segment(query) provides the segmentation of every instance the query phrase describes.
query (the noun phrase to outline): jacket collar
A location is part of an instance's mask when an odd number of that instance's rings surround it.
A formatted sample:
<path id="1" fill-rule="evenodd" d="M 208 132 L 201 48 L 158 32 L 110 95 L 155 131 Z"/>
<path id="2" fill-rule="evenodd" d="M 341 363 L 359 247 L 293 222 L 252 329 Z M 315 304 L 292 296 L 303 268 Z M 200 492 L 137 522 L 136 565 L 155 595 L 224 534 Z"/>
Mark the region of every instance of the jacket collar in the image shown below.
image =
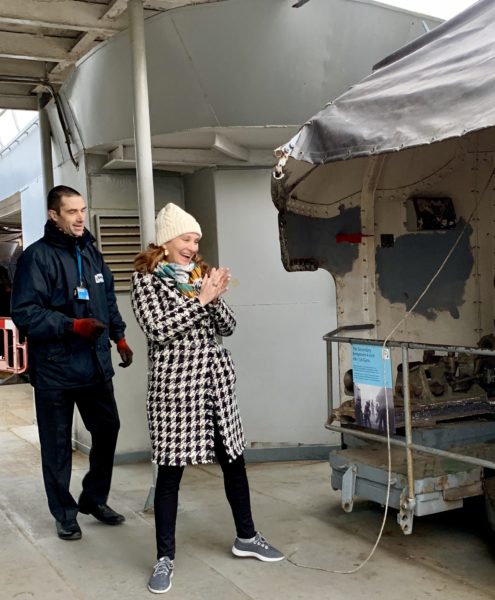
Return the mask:
<path id="1" fill-rule="evenodd" d="M 82 236 L 77 237 L 67 234 L 57 227 L 52 220 L 48 219 L 45 225 L 44 234 L 44 239 L 50 244 L 54 246 L 66 248 L 74 251 L 77 244 L 82 249 L 95 242 L 94 236 L 85 228 Z"/>

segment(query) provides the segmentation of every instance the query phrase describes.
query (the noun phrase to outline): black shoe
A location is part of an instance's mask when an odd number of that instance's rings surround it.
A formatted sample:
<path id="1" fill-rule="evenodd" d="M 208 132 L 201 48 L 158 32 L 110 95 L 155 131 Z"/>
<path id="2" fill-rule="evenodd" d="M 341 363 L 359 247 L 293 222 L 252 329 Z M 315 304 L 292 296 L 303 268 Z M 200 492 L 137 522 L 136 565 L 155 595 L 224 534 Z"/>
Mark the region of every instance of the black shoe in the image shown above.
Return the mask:
<path id="1" fill-rule="evenodd" d="M 83 504 L 79 506 L 79 512 L 86 514 L 90 514 L 100 521 L 108 525 L 116 525 L 120 524 L 125 521 L 125 517 L 122 515 L 116 512 L 107 505 L 106 504 L 102 504 L 94 506 L 86 506 Z"/>
<path id="2" fill-rule="evenodd" d="M 57 534 L 60 539 L 67 540 L 78 540 L 82 538 L 82 533 L 76 519 L 74 518 L 62 522 L 56 521 Z"/>

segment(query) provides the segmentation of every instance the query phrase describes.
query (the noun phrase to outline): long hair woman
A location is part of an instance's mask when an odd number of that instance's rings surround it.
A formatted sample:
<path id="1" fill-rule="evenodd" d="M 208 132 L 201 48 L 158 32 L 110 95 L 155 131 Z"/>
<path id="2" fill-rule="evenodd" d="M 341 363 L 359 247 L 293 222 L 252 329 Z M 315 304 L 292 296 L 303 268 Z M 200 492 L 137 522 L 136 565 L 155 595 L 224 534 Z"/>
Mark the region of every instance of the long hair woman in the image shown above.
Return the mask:
<path id="1" fill-rule="evenodd" d="M 235 372 L 230 352 L 218 342 L 216 336 L 230 336 L 235 330 L 234 314 L 222 297 L 227 290 L 231 274 L 227 268 L 209 268 L 198 253 L 201 229 L 195 218 L 174 204 L 168 203 L 158 214 L 156 222 L 156 242 L 136 257 L 132 285 L 132 305 L 137 320 L 147 339 L 149 360 L 151 365 L 148 384 L 147 411 L 152 450 L 152 459 L 158 466 L 154 505 L 157 549 L 157 559 L 148 584 L 150 592 L 161 593 L 170 590 L 175 558 L 175 532 L 179 487 L 185 465 L 219 463 L 223 472 L 226 495 L 232 511 L 236 532 L 232 550 L 234 556 L 255 558 L 270 562 L 282 560 L 285 556 L 270 544 L 255 528 L 251 512 L 249 487 L 243 454 L 245 440 L 235 395 Z"/>

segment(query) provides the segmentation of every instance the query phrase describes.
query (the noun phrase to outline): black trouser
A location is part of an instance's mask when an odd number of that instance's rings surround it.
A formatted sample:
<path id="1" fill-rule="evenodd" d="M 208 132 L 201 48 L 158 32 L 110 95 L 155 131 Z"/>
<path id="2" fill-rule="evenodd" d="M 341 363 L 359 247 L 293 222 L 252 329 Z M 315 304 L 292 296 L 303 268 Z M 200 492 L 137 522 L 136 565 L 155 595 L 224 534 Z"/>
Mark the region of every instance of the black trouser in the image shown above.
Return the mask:
<path id="1" fill-rule="evenodd" d="M 50 511 L 57 521 L 62 521 L 75 518 L 78 511 L 78 505 L 69 491 L 72 465 L 72 446 L 71 439 L 74 405 L 76 404 L 85 426 L 91 435 L 92 445 L 89 456 L 89 470 L 83 479 L 81 499 L 86 505 L 96 505 L 106 503 L 110 488 L 115 450 L 120 423 L 114 396 L 112 381 L 80 388 L 53 390 L 35 390 L 36 411 L 40 440 L 43 477 Z"/>
<path id="2" fill-rule="evenodd" d="M 175 534 L 179 486 L 185 467 L 167 466 L 160 465 L 158 471 L 155 492 L 154 506 L 157 548 L 157 559 L 166 556 L 173 560 L 175 556 Z M 215 427 L 215 450 L 218 461 L 223 471 L 225 492 L 233 514 L 237 536 L 243 538 L 252 538 L 255 534 L 255 530 L 251 512 L 250 494 L 244 459 L 242 455 L 230 462 L 218 432 Z"/>

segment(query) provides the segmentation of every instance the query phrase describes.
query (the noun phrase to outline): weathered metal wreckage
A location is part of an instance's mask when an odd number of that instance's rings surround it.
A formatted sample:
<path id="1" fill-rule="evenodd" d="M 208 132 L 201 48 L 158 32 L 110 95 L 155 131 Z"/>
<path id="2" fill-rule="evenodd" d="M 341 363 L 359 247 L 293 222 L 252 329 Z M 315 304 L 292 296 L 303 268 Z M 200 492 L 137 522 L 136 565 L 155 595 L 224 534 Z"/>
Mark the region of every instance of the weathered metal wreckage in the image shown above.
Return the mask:
<path id="1" fill-rule="evenodd" d="M 272 178 L 272 198 L 278 210 L 282 261 L 287 271 L 326 269 L 335 277 L 338 330 L 327 334 L 329 417 L 326 427 L 342 434 L 342 450 L 331 453 L 332 487 L 342 490 L 342 508 L 352 510 L 354 495 L 383 503 L 390 489 L 389 505 L 398 509 L 398 520 L 404 533 L 412 533 L 413 517 L 461 507 L 465 498 L 485 494 L 488 519 L 495 525 L 494 491 L 495 445 L 495 312 L 494 308 L 495 240 L 495 4 L 490 0 L 482 1 L 381 61 L 370 75 L 313 116 L 287 145 L 278 149 L 279 161 Z M 385 402 L 391 449 L 389 463 L 383 422 L 373 429 L 366 420 L 353 378 L 353 349 L 357 345 L 380 347 L 389 352 L 395 369 L 390 397 Z M 332 349 L 338 347 L 339 399 L 333 395 Z"/>

